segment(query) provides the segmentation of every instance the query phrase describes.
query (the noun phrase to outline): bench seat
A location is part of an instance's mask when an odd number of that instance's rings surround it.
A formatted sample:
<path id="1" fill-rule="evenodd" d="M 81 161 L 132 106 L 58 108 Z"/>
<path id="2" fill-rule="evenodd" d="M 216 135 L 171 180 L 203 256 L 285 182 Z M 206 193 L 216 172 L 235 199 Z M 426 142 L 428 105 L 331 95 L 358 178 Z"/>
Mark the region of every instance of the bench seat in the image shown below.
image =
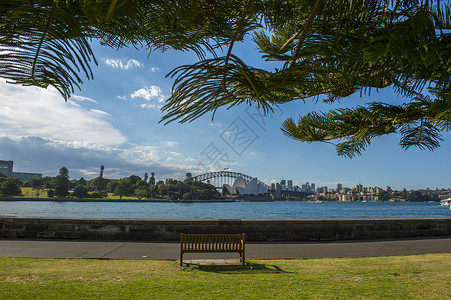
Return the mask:
<path id="1" fill-rule="evenodd" d="M 180 266 L 184 265 L 183 264 L 183 255 L 186 253 L 208 253 L 221 252 L 225 253 L 230 252 L 239 253 L 240 257 L 240 261 L 244 266 L 245 254 L 245 234 L 183 234 L 183 232 L 180 236 Z"/>

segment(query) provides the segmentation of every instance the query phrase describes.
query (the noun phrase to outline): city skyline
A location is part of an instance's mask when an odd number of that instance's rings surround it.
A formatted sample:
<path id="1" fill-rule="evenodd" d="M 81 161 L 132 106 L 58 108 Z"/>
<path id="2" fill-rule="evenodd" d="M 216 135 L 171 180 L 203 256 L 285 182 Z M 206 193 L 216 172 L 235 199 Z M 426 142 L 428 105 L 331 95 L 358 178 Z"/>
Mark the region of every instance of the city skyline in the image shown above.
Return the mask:
<path id="1" fill-rule="evenodd" d="M 375 101 L 396 103 L 398 98 L 389 90 L 374 91 L 369 95 L 354 95 L 335 105 L 331 106 L 312 100 L 291 102 L 274 108 L 274 113 L 265 117 L 255 106 L 250 107 L 243 105 L 229 109 L 218 109 L 214 119 L 208 114 L 189 124 L 172 123 L 165 126 L 159 122 L 163 115 L 160 110 L 170 93 L 173 80 L 165 77 L 175 66 L 195 62 L 195 54 L 170 52 L 149 54 L 143 49 L 122 49 L 118 51 L 100 46 L 92 42 L 100 66 L 93 68 L 94 80 L 84 82 L 80 91 L 76 91 L 66 104 L 55 90 L 7 84 L 4 80 L 0 80 L 0 160 L 14 160 L 17 170 L 41 173 L 45 176 L 57 174 L 59 168 L 65 166 L 69 169 L 71 178 L 96 178 L 100 166 L 105 165 L 105 177 L 116 178 L 153 172 L 164 178 L 182 178 L 188 172 L 200 174 L 217 169 L 226 168 L 254 176 L 266 183 L 277 182 L 281 179 L 292 179 L 294 184 L 299 185 L 307 181 L 314 182 L 319 186 L 336 186 L 337 182 L 351 187 L 359 183 L 368 186 L 391 186 L 396 189 L 446 188 L 450 186 L 449 179 L 451 141 L 449 132 L 445 134 L 441 147 L 432 152 L 414 148 L 404 151 L 399 145 L 399 136 L 391 135 L 376 139 L 361 156 L 350 159 L 336 156 L 334 145 L 322 143 L 301 143 L 283 136 L 279 125 L 287 118 L 314 111 L 326 111 L 332 108 L 343 107 Z M 245 43 L 236 48 L 237 53 L 250 63 L 258 67 L 262 60 Z"/>

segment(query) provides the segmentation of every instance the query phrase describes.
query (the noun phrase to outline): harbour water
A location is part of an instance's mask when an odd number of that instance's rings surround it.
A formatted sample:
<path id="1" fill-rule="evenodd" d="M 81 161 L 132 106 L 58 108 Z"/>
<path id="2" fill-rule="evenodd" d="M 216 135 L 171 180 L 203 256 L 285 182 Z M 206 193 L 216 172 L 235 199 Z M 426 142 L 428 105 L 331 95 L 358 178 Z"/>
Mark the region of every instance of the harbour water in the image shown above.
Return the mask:
<path id="1" fill-rule="evenodd" d="M 451 210 L 435 202 L 399 202 L 395 203 L 383 202 L 323 202 L 319 203 L 300 201 L 252 202 L 229 202 L 193 203 L 117 202 L 76 202 L 66 201 L 62 202 L 48 201 L 0 201 L 0 216 L 49 217 L 101 218 L 138 219 L 340 219 L 355 218 L 359 219 L 370 218 L 451 218 Z"/>

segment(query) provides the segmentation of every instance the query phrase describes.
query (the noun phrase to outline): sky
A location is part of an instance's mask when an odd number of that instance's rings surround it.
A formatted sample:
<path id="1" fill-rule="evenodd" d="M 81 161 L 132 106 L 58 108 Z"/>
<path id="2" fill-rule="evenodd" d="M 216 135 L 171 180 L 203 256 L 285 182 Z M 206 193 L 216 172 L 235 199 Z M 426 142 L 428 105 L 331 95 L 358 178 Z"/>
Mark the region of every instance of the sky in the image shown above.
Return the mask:
<path id="1" fill-rule="evenodd" d="M 266 116 L 254 106 L 242 106 L 218 109 L 213 120 L 210 113 L 188 124 L 171 123 L 167 125 L 159 123 L 163 114 L 160 110 L 171 93 L 173 79 L 165 76 L 177 66 L 194 63 L 198 58 L 192 53 L 171 51 L 150 53 L 145 49 L 125 48 L 117 50 L 101 46 L 94 41 L 92 45 L 99 66 L 92 65 L 95 80 L 85 81 L 66 103 L 54 88 L 45 89 L 9 84 L 0 78 L 0 160 L 14 160 L 14 171 L 41 173 L 45 176 L 55 176 L 62 166 L 68 167 L 70 179 L 91 179 L 99 175 L 101 165 L 105 166 L 104 177 L 117 179 L 135 174 L 142 177 L 154 171 L 157 180 L 169 178 L 184 179 L 186 173 L 191 172 L 194 176 L 213 171 L 227 169 L 255 177 L 267 183 L 278 182 L 282 179 L 290 180 L 299 185 L 309 182 L 332 188 L 339 182 L 345 187 L 353 187 L 357 184 L 397 189 L 451 188 L 451 133 L 445 133 L 441 147 L 433 151 L 412 148 L 405 151 L 399 146 L 399 135 L 392 135 L 374 139 L 363 155 L 350 159 L 337 156 L 333 145 L 325 143 L 302 143 L 286 137 L 279 128 L 287 117 L 297 117 L 313 111 L 326 111 L 333 108 L 360 105 L 375 101 L 398 103 L 404 101 L 389 90 L 372 91 L 371 95 L 353 95 L 334 105 L 327 105 L 310 100 L 291 102 L 274 108 L 274 113 Z M 235 47 L 233 52 L 253 67 L 268 67 L 247 42 Z"/>

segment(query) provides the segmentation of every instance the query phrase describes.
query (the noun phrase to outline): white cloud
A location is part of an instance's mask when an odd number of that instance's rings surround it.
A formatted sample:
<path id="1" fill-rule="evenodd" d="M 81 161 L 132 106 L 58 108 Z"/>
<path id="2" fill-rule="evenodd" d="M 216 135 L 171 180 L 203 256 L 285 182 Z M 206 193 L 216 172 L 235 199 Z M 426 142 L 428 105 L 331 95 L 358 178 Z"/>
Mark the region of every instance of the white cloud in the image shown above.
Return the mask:
<path id="1" fill-rule="evenodd" d="M 88 102 L 97 103 L 97 101 L 91 98 L 77 95 L 72 95 L 71 98 L 72 99 L 80 101 L 86 101 Z"/>
<path id="2" fill-rule="evenodd" d="M 178 143 L 177 141 L 176 141 L 165 141 L 167 142 L 163 142 L 163 147 L 174 147 L 179 144 Z"/>
<path id="3" fill-rule="evenodd" d="M 137 98 L 141 98 L 146 100 L 148 101 L 152 100 L 156 100 L 159 104 L 160 103 L 164 102 L 166 97 L 163 93 L 162 89 L 160 87 L 156 86 L 148 86 L 150 87 L 145 87 L 140 89 L 133 92 L 130 96 L 133 99 Z"/>
<path id="4" fill-rule="evenodd" d="M 156 108 L 154 107 L 161 108 L 162 106 L 163 105 L 159 105 L 151 103 L 147 104 L 144 103 L 139 106 L 142 108 Z"/>
<path id="5" fill-rule="evenodd" d="M 109 58 L 103 60 L 108 65 L 114 68 L 119 68 L 125 70 L 127 70 L 135 67 L 140 68 L 142 68 L 144 65 L 140 62 L 134 59 L 124 60 L 126 59 L 107 59 Z"/>
<path id="6" fill-rule="evenodd" d="M 157 148 L 152 146 L 135 146 L 130 148 L 126 149 L 121 152 L 120 156 L 130 162 L 134 163 L 138 163 L 146 165 L 155 163 L 159 161 L 160 159 Z"/>
<path id="7" fill-rule="evenodd" d="M 222 126 L 222 124 L 220 123 L 210 122 L 208 125 L 212 127 L 217 127 L 221 128 Z"/>
<path id="8" fill-rule="evenodd" d="M 108 146 L 85 142 L 56 141 L 37 137 L 26 137 L 13 139 L 9 137 L 0 137 L 0 159 L 7 160 L 14 160 L 16 169 L 21 171 L 42 173 L 46 176 L 56 176 L 59 168 L 65 165 L 70 171 L 70 178 L 77 178 L 84 177 L 88 179 L 98 176 L 100 166 L 105 165 L 105 177 L 110 178 L 119 178 L 135 174 L 141 176 L 145 173 L 155 172 L 158 178 L 165 179 L 179 173 L 186 173 L 186 165 L 174 160 L 168 152 L 153 146 L 140 146 L 124 144 L 120 146 Z M 166 163 L 171 160 L 171 164 Z"/>
<path id="9" fill-rule="evenodd" d="M 111 115 L 107 112 L 97 109 L 84 107 L 89 100 L 78 98 L 66 102 L 54 88 L 45 89 L 8 84 L 0 80 L 0 159 L 14 160 L 18 170 L 41 173 L 52 176 L 56 175 L 61 166 L 69 167 L 71 178 L 79 178 L 83 176 L 87 179 L 98 176 L 100 165 L 104 165 L 110 171 L 104 173 L 111 178 L 118 178 L 135 174 L 141 176 L 145 173 L 156 172 L 161 179 L 172 177 L 176 174 L 185 174 L 191 166 L 184 161 L 185 157 L 178 152 L 176 148 L 179 142 L 173 141 L 160 142 L 156 145 L 148 146 L 129 145 L 126 141 L 126 137 L 109 122 Z M 154 97 L 161 91 L 150 89 L 149 93 Z M 145 102 L 150 105 L 159 103 L 154 101 Z"/>
<path id="10" fill-rule="evenodd" d="M 119 145 L 127 141 L 125 136 L 111 124 L 106 120 L 110 114 L 99 110 L 83 108 L 80 104 L 70 100 L 66 103 L 59 93 L 54 88 L 43 89 L 35 87 L 25 87 L 17 85 L 8 84 L 4 81 L 0 79 L 0 136 L 7 136 L 13 138 L 17 138 L 31 136 L 41 137 L 45 139 L 66 141 L 73 142 L 88 142 L 103 145 Z"/>
<path id="11" fill-rule="evenodd" d="M 111 116 L 111 114 L 107 112 L 95 109 L 90 109 L 90 113 L 91 111 L 92 115 L 96 115 L 100 117 L 105 116 Z"/>
<path id="12" fill-rule="evenodd" d="M 151 69 L 151 72 L 155 72 L 160 70 L 160 68 L 158 67 L 151 67 L 150 71 Z"/>

